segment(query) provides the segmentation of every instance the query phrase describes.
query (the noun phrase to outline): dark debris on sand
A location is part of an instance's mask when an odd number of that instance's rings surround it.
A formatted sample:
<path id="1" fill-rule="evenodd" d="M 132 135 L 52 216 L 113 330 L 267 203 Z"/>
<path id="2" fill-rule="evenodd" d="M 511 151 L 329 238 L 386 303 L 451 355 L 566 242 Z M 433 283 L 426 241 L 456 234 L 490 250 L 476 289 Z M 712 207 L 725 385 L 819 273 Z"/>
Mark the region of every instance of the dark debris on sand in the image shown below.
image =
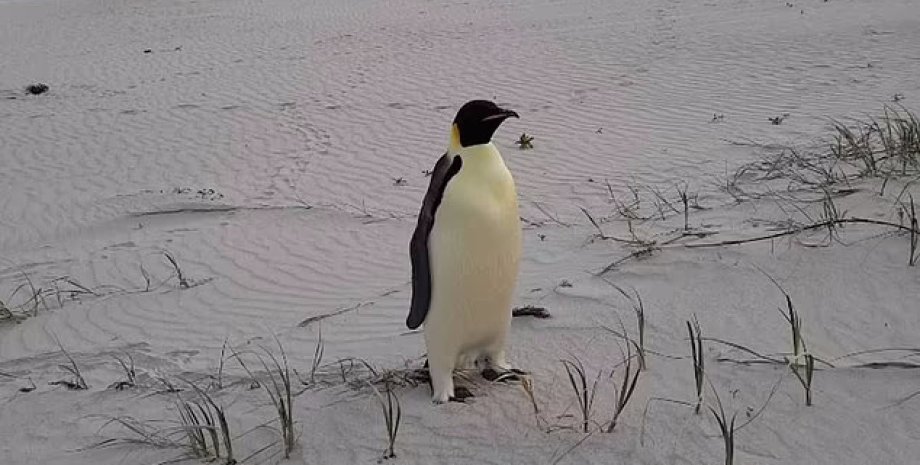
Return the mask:
<path id="1" fill-rule="evenodd" d="M 519 307 L 512 310 L 512 316 L 514 317 L 531 316 L 542 319 L 551 318 L 550 312 L 546 308 L 542 307 L 538 307 L 531 305 L 526 305 L 528 306 Z"/>
<path id="2" fill-rule="evenodd" d="M 27 92 L 33 95 L 37 95 L 45 93 L 49 90 L 49 86 L 43 83 L 35 83 L 37 84 L 32 84 L 26 87 Z"/>

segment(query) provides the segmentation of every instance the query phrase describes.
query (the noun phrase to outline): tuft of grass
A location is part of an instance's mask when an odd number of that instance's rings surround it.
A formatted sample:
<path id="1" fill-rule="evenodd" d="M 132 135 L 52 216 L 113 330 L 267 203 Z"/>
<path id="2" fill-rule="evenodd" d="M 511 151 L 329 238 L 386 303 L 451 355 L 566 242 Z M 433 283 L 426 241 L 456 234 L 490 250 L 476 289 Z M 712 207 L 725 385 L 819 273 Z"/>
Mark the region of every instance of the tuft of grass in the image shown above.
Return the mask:
<path id="1" fill-rule="evenodd" d="M 267 359 L 258 353 L 254 354 L 266 373 L 269 382 L 258 382 L 264 389 L 270 398 L 277 414 L 282 445 L 285 459 L 290 458 L 290 454 L 296 444 L 296 438 L 294 429 L 293 406 L 294 397 L 292 391 L 292 371 L 290 367 L 283 347 L 279 340 L 274 338 L 280 353 L 281 361 L 269 350 L 260 346 Z M 234 351 L 233 353 L 236 359 L 253 380 L 257 382 L 256 377 L 243 360 L 241 356 Z"/>
<path id="2" fill-rule="evenodd" d="M 5 302 L 0 299 L 0 322 L 8 321 L 17 322 L 31 316 L 37 316 L 41 307 L 48 311 L 46 300 L 46 291 L 40 287 L 36 288 L 30 277 L 25 273 L 21 273 L 23 280 L 10 294 Z M 12 303 L 17 300 L 16 296 L 21 293 L 25 293 L 26 299 L 16 304 Z"/>
<path id="3" fill-rule="evenodd" d="M 589 387 L 588 377 L 584 365 L 576 356 L 571 360 L 561 360 L 564 366 L 571 386 L 578 402 L 582 423 L 584 433 L 588 433 L 591 421 L 597 386 L 601 376 L 600 371 Z"/>
<path id="4" fill-rule="evenodd" d="M 614 413 L 604 432 L 611 433 L 614 429 L 620 416 L 625 409 L 632 397 L 642 370 L 640 369 L 633 371 L 632 363 L 633 355 L 630 349 L 630 343 L 627 343 L 627 354 L 624 363 L 624 372 L 619 389 L 615 391 L 614 406 Z M 612 371 L 611 377 L 615 374 Z M 638 344 L 636 346 L 638 351 Z"/>
<path id="5" fill-rule="evenodd" d="M 920 170 L 920 119 L 912 112 L 903 107 L 899 110 L 886 105 L 884 109 L 884 116 L 878 119 L 871 118 L 867 121 L 860 121 L 851 127 L 837 121 L 832 121 L 835 131 L 834 142 L 831 146 L 831 153 L 839 159 L 862 165 L 862 175 L 896 174 L 903 175 Z"/>
<path id="6" fill-rule="evenodd" d="M 389 381 L 386 379 L 384 394 L 379 391 L 376 386 L 369 382 L 367 383 L 371 388 L 381 408 L 384 418 L 388 442 L 387 446 L 382 459 L 396 458 L 394 447 L 401 421 L 401 408 L 399 400 L 395 394 Z"/>
<path id="7" fill-rule="evenodd" d="M 130 354 L 125 353 L 123 358 L 116 355 L 111 356 L 116 360 L 123 370 L 125 374 L 125 379 L 114 383 L 109 387 L 118 390 L 122 390 L 126 388 L 131 388 L 136 386 L 136 373 L 135 364 L 133 358 Z"/>
<path id="8" fill-rule="evenodd" d="M 60 364 L 59 367 L 71 374 L 72 378 L 68 380 L 53 381 L 48 384 L 55 385 L 62 385 L 71 390 L 84 390 L 88 389 L 88 386 L 79 367 L 71 355 L 64 348 L 60 341 L 55 338 L 56 341 L 61 351 L 69 361 L 69 365 Z"/>
<path id="9" fill-rule="evenodd" d="M 188 448 L 192 456 L 199 458 L 207 458 L 211 456 L 206 437 L 203 430 L 209 427 L 213 433 L 213 425 L 208 425 L 206 420 L 199 420 L 198 415 L 200 414 L 204 416 L 204 407 L 199 404 L 195 404 L 181 399 L 177 401 L 176 406 L 180 419 L 181 428 L 186 434 Z M 214 437 L 214 456 L 219 457 L 219 444 Z M 196 414 L 196 410 L 193 406 L 197 407 L 199 414 Z M 201 421 L 205 421 L 203 426 Z"/>
<path id="10" fill-rule="evenodd" d="M 703 391 L 705 375 L 705 363 L 703 355 L 703 342 L 701 330 L 699 323 L 694 316 L 693 321 L 686 321 L 688 331 L 692 355 L 694 374 L 696 397 L 696 403 L 694 409 L 695 414 L 699 414 L 703 400 Z"/>
<path id="11" fill-rule="evenodd" d="M 187 383 L 196 391 L 201 401 L 191 401 L 178 398 L 176 404 L 180 419 L 181 430 L 185 433 L 189 450 L 194 457 L 208 459 L 212 458 L 217 459 L 224 457 L 224 465 L 233 465 L 237 463 L 234 455 L 231 431 L 226 416 L 226 409 L 221 406 L 206 392 L 191 382 Z"/>

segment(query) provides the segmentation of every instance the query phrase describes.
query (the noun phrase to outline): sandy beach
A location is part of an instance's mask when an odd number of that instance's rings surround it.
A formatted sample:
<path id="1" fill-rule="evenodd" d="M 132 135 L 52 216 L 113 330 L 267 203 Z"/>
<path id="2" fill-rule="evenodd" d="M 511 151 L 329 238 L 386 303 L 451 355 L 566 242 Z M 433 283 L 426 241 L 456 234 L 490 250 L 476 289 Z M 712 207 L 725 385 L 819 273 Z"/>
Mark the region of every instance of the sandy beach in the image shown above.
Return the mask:
<path id="1" fill-rule="evenodd" d="M 920 453 L 920 340 L 920 269 L 911 206 L 920 203 L 920 143 L 896 153 L 875 131 L 868 162 L 840 130 L 864 131 L 920 111 L 920 21 L 914 0 L 709 1 L 623 0 L 348 1 L 0 0 L 0 465 L 204 463 L 192 450 L 179 413 L 185 402 L 223 409 L 238 463 L 728 464 L 716 412 L 735 415 L 734 464 L 913 464 Z M 517 182 L 525 244 L 515 305 L 545 307 L 552 318 L 516 317 L 511 324 L 509 359 L 530 375 L 524 383 L 490 383 L 473 371 L 456 377 L 476 395 L 469 402 L 432 405 L 428 384 L 419 377 L 426 351 L 423 336 L 405 327 L 411 289 L 408 244 L 431 169 L 447 144 L 450 123 L 460 105 L 473 98 L 491 99 L 518 112 L 493 138 Z M 292 380 L 294 447 L 286 454 L 270 386 L 283 352 Z M 398 397 L 402 415 L 392 458 L 383 459 L 388 430 L 373 387 Z M 599 378 L 589 420 L 585 420 L 563 360 L 583 366 L 588 384 Z M 697 394 L 687 322 L 698 321 L 705 369 L 701 399 Z M 613 431 L 607 433 L 627 367 L 640 378 Z M 793 348 L 789 309 L 801 320 L 803 347 Z M 812 406 L 805 406 L 806 360 L 813 360 Z M 535 138 L 529 151 L 515 144 L 523 132 Z M 34 96 L 25 87 L 39 82 L 49 90 Z M 644 310 L 641 346 L 635 308 Z M 228 463 L 226 447 L 214 463 Z"/>

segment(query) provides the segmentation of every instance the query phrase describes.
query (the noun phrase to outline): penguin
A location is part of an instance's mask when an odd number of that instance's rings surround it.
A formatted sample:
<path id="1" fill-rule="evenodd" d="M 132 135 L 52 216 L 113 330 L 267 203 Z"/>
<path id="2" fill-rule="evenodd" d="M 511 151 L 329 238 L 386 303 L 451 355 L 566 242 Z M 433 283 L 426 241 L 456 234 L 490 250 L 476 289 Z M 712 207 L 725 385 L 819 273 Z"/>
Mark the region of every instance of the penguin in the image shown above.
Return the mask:
<path id="1" fill-rule="evenodd" d="M 406 323 L 411 330 L 423 324 L 432 389 L 432 400 L 437 404 L 470 396 L 466 390 L 456 398 L 452 375 L 455 368 L 467 368 L 473 362 L 484 359 L 492 370 L 512 371 L 506 359 L 505 344 L 512 315 L 511 307 L 516 284 L 522 247 L 522 232 L 514 180 L 499 151 L 491 141 L 493 134 L 507 118 L 520 118 L 517 113 L 485 100 L 471 100 L 459 109 L 451 127 L 448 149 L 435 164 L 410 243 L 410 256 L 412 268 L 412 300 Z"/>

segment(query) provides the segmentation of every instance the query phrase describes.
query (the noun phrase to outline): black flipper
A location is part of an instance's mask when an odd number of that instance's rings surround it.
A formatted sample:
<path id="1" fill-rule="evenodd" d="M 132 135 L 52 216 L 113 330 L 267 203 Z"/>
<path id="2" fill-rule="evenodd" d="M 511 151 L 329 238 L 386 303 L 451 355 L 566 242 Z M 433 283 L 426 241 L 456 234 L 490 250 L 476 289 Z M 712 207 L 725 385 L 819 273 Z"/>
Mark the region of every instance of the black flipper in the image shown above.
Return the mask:
<path id="1" fill-rule="evenodd" d="M 440 204 L 448 182 L 460 169 L 462 165 L 462 160 L 460 156 L 451 156 L 445 153 L 437 162 L 431 174 L 431 180 L 418 217 L 418 222 L 410 242 L 410 256 L 412 267 L 412 298 L 410 310 L 406 323 L 409 329 L 416 329 L 423 323 L 427 315 L 430 304 L 432 287 L 428 245 L 429 236 L 434 224 L 435 214 Z"/>

